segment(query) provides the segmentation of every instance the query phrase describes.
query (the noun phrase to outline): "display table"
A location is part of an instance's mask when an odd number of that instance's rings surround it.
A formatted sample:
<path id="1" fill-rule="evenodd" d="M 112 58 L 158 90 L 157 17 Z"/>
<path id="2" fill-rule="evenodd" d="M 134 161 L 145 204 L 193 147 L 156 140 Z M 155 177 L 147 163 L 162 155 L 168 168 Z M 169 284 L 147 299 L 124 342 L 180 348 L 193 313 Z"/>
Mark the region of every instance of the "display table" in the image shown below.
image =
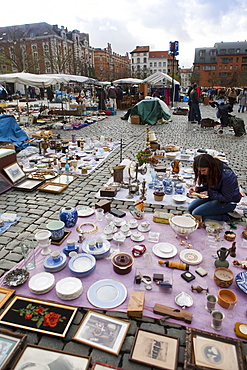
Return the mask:
<path id="1" fill-rule="evenodd" d="M 145 266 L 144 255 L 134 259 L 134 264 L 130 273 L 123 275 L 115 273 L 109 257 L 97 260 L 95 269 L 91 274 L 80 279 L 83 285 L 83 292 L 79 298 L 69 301 L 62 301 L 56 294 L 55 287 L 48 293 L 41 295 L 32 294 L 28 287 L 28 281 L 16 288 L 16 294 L 29 297 L 38 298 L 85 308 L 104 310 L 104 307 L 95 307 L 88 302 L 87 292 L 92 284 L 103 279 L 112 279 L 122 283 L 126 287 L 128 292 L 126 300 L 120 305 L 111 310 L 116 311 L 127 312 L 128 302 L 131 291 L 145 291 L 144 315 L 155 318 L 162 317 L 153 313 L 153 306 L 157 303 L 177 309 L 182 309 L 175 302 L 175 297 L 182 292 L 188 293 L 193 298 L 193 305 L 185 310 L 193 313 L 192 324 L 186 324 L 171 318 L 171 321 L 198 329 L 216 333 L 211 327 L 211 315 L 205 309 L 206 291 L 199 293 L 191 290 L 191 285 L 195 286 L 199 285 L 204 288 L 208 288 L 210 293 L 217 295 L 220 288 L 215 283 L 213 279 L 215 259 L 212 255 L 217 251 L 207 247 L 207 237 L 205 229 L 199 229 L 189 235 L 188 240 L 182 245 L 179 239 L 169 225 L 152 222 L 153 214 L 145 214 L 143 220 L 138 220 L 138 225 L 143 221 L 149 221 L 151 225 L 151 231 L 160 232 L 159 242 L 169 242 L 177 248 L 178 253 L 173 257 L 166 260 L 180 261 L 180 252 L 186 248 L 186 244 L 190 243 L 191 247 L 201 252 L 203 259 L 199 266 L 204 268 L 208 273 L 206 277 L 201 277 L 195 273 L 196 265 L 190 265 L 189 270 L 197 277 L 192 282 L 188 283 L 181 278 L 182 270 L 168 268 L 158 264 L 159 257 L 153 253 L 153 247 L 155 243 L 148 241 L 148 232 L 144 233 L 145 239 L 139 244 L 144 244 L 148 250 L 144 253 L 150 253 L 152 257 L 150 266 Z M 234 330 L 235 322 L 246 322 L 246 294 L 234 283 L 229 288 L 236 293 L 238 300 L 236 306 L 230 311 L 216 304 L 216 309 L 222 311 L 225 316 L 220 335 L 236 338 Z M 145 283 L 135 284 L 135 276 L 138 272 L 152 277 L 154 273 L 164 274 L 165 278 L 172 279 L 172 288 L 164 288 L 153 284 L 153 290 L 145 290 Z M 78 240 L 77 226 L 84 222 L 93 222 L 99 227 L 97 232 L 86 236 L 86 242 L 102 234 L 107 222 L 105 216 L 102 222 L 97 222 L 94 214 L 87 217 L 79 218 L 76 226 L 71 229 L 70 239 Z M 241 247 L 243 226 L 238 225 L 236 232 L 237 259 L 243 261 L 246 257 L 246 249 Z M 41 251 L 39 247 L 35 250 L 36 258 L 36 268 L 30 272 L 30 277 L 44 271 L 43 262 L 46 257 L 41 255 Z M 133 246 L 138 244 L 127 237 L 120 247 L 121 251 L 131 254 Z M 56 283 L 66 276 L 72 276 L 67 265 L 61 271 L 54 273 Z M 234 258 L 228 257 L 229 266 L 235 276 L 244 270 L 232 264 Z M 218 244 L 219 248 L 223 246 L 227 248 L 231 247 L 232 243 L 225 240 L 222 231 L 220 240 Z M 62 251 L 66 244 L 66 240 L 59 246 L 51 245 L 52 251 L 57 250 Z M 123 220 L 131 219 L 131 215 L 127 213 Z M 22 260 L 16 267 L 23 267 L 24 264 Z M 3 285 L 4 276 L 0 278 L 0 285 Z M 116 242 L 111 240 L 111 245 L 116 247 Z M 81 251 L 81 243 L 78 250 Z"/>
<path id="2" fill-rule="evenodd" d="M 154 125 L 158 122 L 157 121 L 163 118 L 167 121 L 171 118 L 170 114 L 169 109 L 165 103 L 161 100 L 157 98 L 153 98 L 149 99 L 146 99 L 142 100 L 133 107 L 131 111 L 131 116 L 135 115 L 139 115 L 141 119 L 141 124 L 147 124 Z"/>

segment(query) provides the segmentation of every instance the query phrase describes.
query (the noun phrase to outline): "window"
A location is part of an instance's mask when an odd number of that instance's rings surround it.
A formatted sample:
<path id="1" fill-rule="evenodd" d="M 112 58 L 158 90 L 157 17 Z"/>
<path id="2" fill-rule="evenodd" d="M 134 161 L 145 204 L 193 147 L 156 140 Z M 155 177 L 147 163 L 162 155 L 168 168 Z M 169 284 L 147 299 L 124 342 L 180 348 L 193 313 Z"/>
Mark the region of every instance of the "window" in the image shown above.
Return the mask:
<path id="1" fill-rule="evenodd" d="M 227 70 L 227 66 L 225 64 L 224 69 L 225 70 Z"/>
<path id="2" fill-rule="evenodd" d="M 143 63 L 147 63 L 147 58 L 145 56 L 143 59 Z"/>
<path id="3" fill-rule="evenodd" d="M 161 67 L 162 66 L 162 62 L 158 62 L 158 66 Z"/>
<path id="4" fill-rule="evenodd" d="M 235 68 L 236 71 L 238 69 L 238 65 L 236 65 Z"/>
<path id="5" fill-rule="evenodd" d="M 140 58 L 138 56 L 137 60 L 137 63 L 140 63 Z"/>
<path id="6" fill-rule="evenodd" d="M 225 72 L 220 72 L 219 75 L 221 77 L 228 77 L 230 74 L 231 73 Z"/>
<path id="7" fill-rule="evenodd" d="M 220 65 L 219 68 L 219 70 L 222 70 L 222 65 Z"/>
<path id="8" fill-rule="evenodd" d="M 166 73 L 166 69 L 163 69 L 163 73 Z"/>
<path id="9" fill-rule="evenodd" d="M 247 62 L 247 57 L 242 57 L 242 62 L 245 63 Z"/>
<path id="10" fill-rule="evenodd" d="M 195 66 L 194 69 L 195 71 L 199 71 L 200 67 L 201 66 Z M 169 72 L 169 69 L 168 70 Z"/>
<path id="11" fill-rule="evenodd" d="M 235 53 L 235 49 L 228 49 L 228 53 L 230 54 L 234 54 Z"/>
<path id="12" fill-rule="evenodd" d="M 239 61 L 239 57 L 236 57 L 236 61 L 238 64 Z"/>
<path id="13" fill-rule="evenodd" d="M 232 63 L 233 62 L 233 58 L 229 57 L 231 58 L 225 57 L 224 58 L 220 58 L 220 63 Z"/>
<path id="14" fill-rule="evenodd" d="M 201 58 L 205 58 L 205 54 L 206 54 L 205 50 L 200 50 L 199 53 L 199 57 Z"/>
<path id="15" fill-rule="evenodd" d="M 215 70 L 216 68 L 216 66 L 206 65 L 204 67 L 203 65 L 203 70 L 206 71 Z"/>
<path id="16" fill-rule="evenodd" d="M 154 68 L 154 73 L 157 72 L 156 68 L 155 70 Z"/>
<path id="17" fill-rule="evenodd" d="M 147 65 L 143 65 L 143 69 L 147 69 Z"/>
<path id="18" fill-rule="evenodd" d="M 140 65 L 137 65 L 137 69 L 139 72 L 140 69 Z"/>
<path id="19" fill-rule="evenodd" d="M 166 62 L 163 61 L 163 67 L 166 67 Z"/>
<path id="20" fill-rule="evenodd" d="M 151 63 L 150 61 L 149 66 L 152 67 L 153 65 L 152 61 Z"/>
<path id="21" fill-rule="evenodd" d="M 241 68 L 244 70 L 247 70 L 247 64 L 242 64 Z"/>
<path id="22" fill-rule="evenodd" d="M 157 62 L 154 62 L 154 67 L 157 67 Z"/>
<path id="23" fill-rule="evenodd" d="M 231 66 L 230 64 L 230 70 L 234 69 L 233 68 L 232 64 Z"/>
<path id="24" fill-rule="evenodd" d="M 240 53 L 240 49 L 238 49 L 240 48 L 236 49 L 236 53 L 240 54 L 238 53 Z"/>
<path id="25" fill-rule="evenodd" d="M 216 58 L 215 57 L 211 57 L 213 58 L 210 58 L 210 62 L 216 62 Z"/>
<path id="26" fill-rule="evenodd" d="M 220 49 L 219 53 L 222 55 L 226 54 L 226 49 Z"/>
<path id="27" fill-rule="evenodd" d="M 210 49 L 209 55 L 212 57 L 216 56 L 216 51 L 217 50 L 213 49 L 211 51 Z"/>

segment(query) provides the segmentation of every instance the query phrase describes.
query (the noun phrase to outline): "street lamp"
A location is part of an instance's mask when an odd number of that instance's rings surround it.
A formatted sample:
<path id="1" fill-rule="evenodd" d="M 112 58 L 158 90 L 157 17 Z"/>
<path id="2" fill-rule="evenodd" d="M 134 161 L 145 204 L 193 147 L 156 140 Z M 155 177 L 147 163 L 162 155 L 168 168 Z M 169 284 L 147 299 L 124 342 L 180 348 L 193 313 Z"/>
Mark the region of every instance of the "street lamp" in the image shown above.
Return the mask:
<path id="1" fill-rule="evenodd" d="M 174 41 L 169 43 L 169 55 L 171 55 L 173 57 L 172 62 L 172 88 L 171 101 L 171 105 L 173 108 L 174 98 L 174 66 L 175 56 L 179 54 L 178 49 L 179 51 L 179 43 L 178 41 Z"/>

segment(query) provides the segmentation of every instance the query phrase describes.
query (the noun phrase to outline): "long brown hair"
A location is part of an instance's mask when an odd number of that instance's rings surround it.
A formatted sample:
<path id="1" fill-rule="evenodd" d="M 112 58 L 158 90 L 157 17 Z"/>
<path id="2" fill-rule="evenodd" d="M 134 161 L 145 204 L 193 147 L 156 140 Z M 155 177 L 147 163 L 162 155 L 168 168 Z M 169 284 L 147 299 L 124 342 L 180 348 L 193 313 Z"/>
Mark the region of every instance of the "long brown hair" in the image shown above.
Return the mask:
<path id="1" fill-rule="evenodd" d="M 222 162 L 219 159 L 215 158 L 208 154 L 202 154 L 195 157 L 193 165 L 193 169 L 195 173 L 195 183 L 199 182 L 198 183 L 198 185 L 207 184 L 209 188 L 214 187 L 220 182 L 222 171 L 222 165 L 221 167 Z M 208 168 L 208 175 L 202 175 L 198 169 L 199 168 Z"/>

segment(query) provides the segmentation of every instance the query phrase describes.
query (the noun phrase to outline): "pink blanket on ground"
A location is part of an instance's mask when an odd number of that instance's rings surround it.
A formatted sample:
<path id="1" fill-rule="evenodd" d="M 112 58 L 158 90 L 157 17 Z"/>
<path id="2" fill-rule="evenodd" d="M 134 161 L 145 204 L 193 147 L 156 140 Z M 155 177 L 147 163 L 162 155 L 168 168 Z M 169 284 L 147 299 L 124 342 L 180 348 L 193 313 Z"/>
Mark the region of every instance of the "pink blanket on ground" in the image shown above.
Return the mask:
<path id="1" fill-rule="evenodd" d="M 154 304 L 158 303 L 167 306 L 181 309 L 175 302 L 175 298 L 179 293 L 184 292 L 188 293 L 193 299 L 193 305 L 186 309 L 193 314 L 192 324 L 186 324 L 182 321 L 178 321 L 174 319 L 168 320 L 176 323 L 190 326 L 194 328 L 210 332 L 218 333 L 228 337 L 237 338 L 234 331 L 234 326 L 236 322 L 246 322 L 246 294 L 240 290 L 234 281 L 230 289 L 235 292 L 238 298 L 237 305 L 230 311 L 223 308 L 217 303 L 216 308 L 225 314 L 221 331 L 217 332 L 211 328 L 211 315 L 205 310 L 206 294 L 205 290 L 200 294 L 195 291 L 191 293 L 191 285 L 197 286 L 198 285 L 209 289 L 209 292 L 217 295 L 220 288 L 214 282 L 213 277 L 215 268 L 214 264 L 215 260 L 212 254 L 214 250 L 207 248 L 207 237 L 205 229 L 199 229 L 189 235 L 188 242 L 195 249 L 201 252 L 203 259 L 200 266 L 209 272 L 206 277 L 201 277 L 194 272 L 198 265 L 190 265 L 190 271 L 197 277 L 192 282 L 188 283 L 181 278 L 183 271 L 176 269 L 171 269 L 158 264 L 159 257 L 153 254 L 152 250 L 154 243 L 148 241 L 148 233 L 143 233 L 146 239 L 140 244 L 144 244 L 149 252 L 153 255 L 152 265 L 147 268 L 144 264 L 143 257 L 139 257 L 134 260 L 134 264 L 130 273 L 126 275 L 119 275 L 113 271 L 111 260 L 106 258 L 97 260 L 96 269 L 88 276 L 81 278 L 83 286 L 83 293 L 77 299 L 68 301 L 61 300 L 56 293 L 55 287 L 48 293 L 41 295 L 36 295 L 30 292 L 28 285 L 28 281 L 22 285 L 16 288 L 16 294 L 28 297 L 56 302 L 84 308 L 97 309 L 97 307 L 92 306 L 87 299 L 87 292 L 91 285 L 96 282 L 103 279 L 113 279 L 124 284 L 128 292 L 127 299 L 119 306 L 110 310 L 114 311 L 127 312 L 128 303 L 130 292 L 142 289 L 145 293 L 145 305 L 143 314 L 148 317 L 157 318 L 163 317 L 153 313 Z M 180 262 L 179 256 L 181 251 L 185 249 L 185 246 L 180 244 L 180 238 L 177 237 L 169 225 L 152 222 L 152 214 L 146 213 L 142 221 L 150 221 L 151 225 L 151 231 L 160 232 L 160 242 L 168 242 L 177 247 L 178 254 L 169 260 Z M 151 276 L 155 273 L 162 273 L 166 276 L 171 277 L 173 282 L 172 288 L 163 288 L 155 287 L 150 291 L 145 290 L 144 285 L 140 286 L 134 283 L 135 274 L 140 271 Z M 75 227 L 84 222 L 95 222 L 98 226 L 98 232 L 85 237 L 90 239 L 102 234 L 103 230 L 106 225 L 106 218 L 101 222 L 96 222 L 95 215 L 84 218 L 79 218 L 76 226 L 71 229 L 70 239 L 78 240 L 78 234 Z M 246 259 L 246 249 L 241 248 L 243 225 L 238 225 L 236 232 L 236 245 L 237 259 L 242 261 Z M 41 251 L 39 247 L 35 250 L 36 258 L 36 268 L 30 272 L 30 277 L 40 272 L 44 271 L 43 262 L 45 257 L 41 255 Z M 133 242 L 129 237 L 124 242 L 120 247 L 120 250 L 131 254 L 133 246 L 139 243 Z M 65 277 L 72 276 L 67 265 L 64 269 L 54 274 L 56 282 Z M 244 269 L 237 267 L 232 264 L 233 258 L 228 256 L 229 268 L 234 272 L 235 276 Z M 222 246 L 228 248 L 233 244 L 225 240 L 222 232 L 220 241 L 218 244 L 219 248 Z M 61 246 L 51 245 L 52 250 L 62 250 L 66 244 L 66 240 Z M 16 267 L 22 268 L 24 264 L 22 260 Z M 123 220 L 127 220 L 132 217 L 128 213 Z M 0 285 L 3 285 L 3 276 L 0 280 Z M 116 242 L 112 240 L 111 243 L 113 246 Z"/>

